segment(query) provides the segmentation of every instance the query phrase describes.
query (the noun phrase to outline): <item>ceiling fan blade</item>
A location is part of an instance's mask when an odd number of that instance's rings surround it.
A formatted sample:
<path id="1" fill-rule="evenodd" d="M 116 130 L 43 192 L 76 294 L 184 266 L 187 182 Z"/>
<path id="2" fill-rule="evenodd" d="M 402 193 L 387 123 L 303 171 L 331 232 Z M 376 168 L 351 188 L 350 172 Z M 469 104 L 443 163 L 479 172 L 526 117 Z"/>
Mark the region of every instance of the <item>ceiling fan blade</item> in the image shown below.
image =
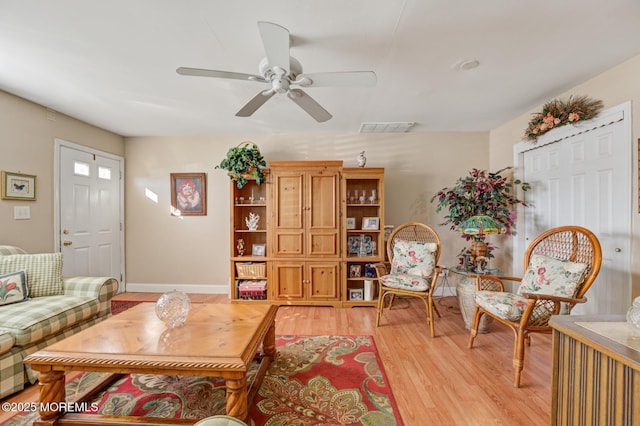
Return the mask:
<path id="1" fill-rule="evenodd" d="M 279 67 L 286 71 L 285 75 L 290 73 L 290 34 L 288 30 L 280 25 L 269 22 L 259 21 L 258 25 L 265 51 L 269 67 Z"/>
<path id="2" fill-rule="evenodd" d="M 265 103 L 272 97 L 273 97 L 276 92 L 272 90 L 268 90 L 259 93 L 253 98 L 243 107 L 238 111 L 235 115 L 239 117 L 249 117 L 259 108 Z"/>
<path id="3" fill-rule="evenodd" d="M 375 72 L 371 71 L 355 71 L 353 72 L 332 72 L 303 74 L 299 75 L 294 83 L 304 87 L 309 86 L 317 87 L 332 86 L 348 86 L 371 87 L 376 85 L 377 80 Z"/>
<path id="4" fill-rule="evenodd" d="M 300 89 L 291 89 L 286 95 L 310 115 L 318 122 L 324 122 L 332 118 L 332 115 L 327 111 L 311 97 L 307 93 Z"/>
<path id="5" fill-rule="evenodd" d="M 210 77 L 245 80 L 252 81 L 267 82 L 263 77 L 256 75 L 232 72 L 204 69 L 190 68 L 184 67 L 180 67 L 176 69 L 177 73 L 181 75 L 193 76 Z"/>

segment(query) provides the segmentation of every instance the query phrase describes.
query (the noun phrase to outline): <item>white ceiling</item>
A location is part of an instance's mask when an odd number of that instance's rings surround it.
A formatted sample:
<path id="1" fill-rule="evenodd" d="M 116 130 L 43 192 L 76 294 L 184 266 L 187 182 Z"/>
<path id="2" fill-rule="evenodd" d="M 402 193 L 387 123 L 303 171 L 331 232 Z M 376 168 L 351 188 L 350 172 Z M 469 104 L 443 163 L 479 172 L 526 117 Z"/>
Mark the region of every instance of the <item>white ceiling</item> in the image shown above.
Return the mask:
<path id="1" fill-rule="evenodd" d="M 588 79 L 640 53 L 640 1 L 636 0 L 283 0 L 0 0 L 0 89 L 124 136 L 159 135 L 357 133 L 362 122 L 417 122 L 412 132 L 490 130 Z M 264 51 L 256 22 L 268 20 L 288 28 L 292 36 L 291 54 L 301 62 L 305 72 L 375 70 L 378 82 L 375 88 L 310 87 L 304 90 L 333 115 L 331 120 L 319 124 L 283 95 L 275 96 L 249 118 L 234 117 L 237 111 L 266 85 L 257 82 L 182 76 L 174 71 L 181 66 L 257 74 Z M 480 67 L 464 72 L 455 66 L 468 59 L 480 60 Z"/>

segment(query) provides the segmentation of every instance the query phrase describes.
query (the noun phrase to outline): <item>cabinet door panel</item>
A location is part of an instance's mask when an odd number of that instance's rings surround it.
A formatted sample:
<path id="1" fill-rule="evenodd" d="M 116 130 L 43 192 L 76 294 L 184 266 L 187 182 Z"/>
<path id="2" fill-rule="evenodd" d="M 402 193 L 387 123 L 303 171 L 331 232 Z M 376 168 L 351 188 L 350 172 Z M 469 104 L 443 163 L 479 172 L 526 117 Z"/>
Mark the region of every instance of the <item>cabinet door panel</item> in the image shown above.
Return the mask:
<path id="1" fill-rule="evenodd" d="M 309 254 L 315 256 L 336 256 L 338 249 L 338 242 L 337 233 L 311 233 L 309 239 L 310 243 L 310 247 Z"/>
<path id="2" fill-rule="evenodd" d="M 274 287 L 274 298 L 282 300 L 304 300 L 304 285 L 303 281 L 304 273 L 304 263 L 299 262 L 291 263 L 282 263 L 276 262 L 274 265 L 273 277 Z"/>
<path id="3" fill-rule="evenodd" d="M 309 202 L 310 212 L 309 225 L 309 229 L 313 230 L 326 229 L 337 229 L 338 227 L 338 176 L 337 174 L 327 175 L 323 174 L 315 175 L 310 175 L 311 196 Z"/>
<path id="4" fill-rule="evenodd" d="M 311 173 L 309 179 L 310 193 L 308 202 L 309 206 L 308 213 L 308 243 L 307 252 L 309 256 L 334 257 L 339 257 L 338 238 L 339 233 L 338 218 L 339 212 L 338 181 L 339 177 L 337 173 L 329 173 L 324 169 L 324 173 Z"/>
<path id="5" fill-rule="evenodd" d="M 309 289 L 308 300 L 338 300 L 339 298 L 338 284 L 339 276 L 339 266 L 338 262 L 323 263 L 317 262 L 309 262 L 307 265 L 307 275 L 309 282 Z"/>
<path id="6" fill-rule="evenodd" d="M 275 225 L 276 229 L 299 229 L 303 228 L 303 175 L 299 174 L 292 175 L 285 174 L 275 176 L 275 198 L 276 202 L 275 209 Z"/>
<path id="7" fill-rule="evenodd" d="M 303 254 L 303 248 L 304 234 L 300 231 L 294 231 L 290 232 L 284 231 L 279 231 L 275 237 L 275 249 L 274 254 L 277 256 L 299 256 Z"/>

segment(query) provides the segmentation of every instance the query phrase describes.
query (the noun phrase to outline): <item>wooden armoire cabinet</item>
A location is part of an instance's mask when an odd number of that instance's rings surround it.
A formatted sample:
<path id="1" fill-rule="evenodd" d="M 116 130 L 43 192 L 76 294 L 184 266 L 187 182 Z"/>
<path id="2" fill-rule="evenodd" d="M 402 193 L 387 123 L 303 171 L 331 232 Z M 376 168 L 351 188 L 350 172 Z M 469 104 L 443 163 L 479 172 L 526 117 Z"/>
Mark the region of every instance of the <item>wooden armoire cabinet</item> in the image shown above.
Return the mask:
<path id="1" fill-rule="evenodd" d="M 312 301 L 340 303 L 340 183 L 341 161 L 270 161 L 271 176 L 270 223 L 269 233 L 270 237 L 269 254 L 273 258 L 271 294 L 276 301 L 299 302 L 305 303 Z"/>
<path id="2" fill-rule="evenodd" d="M 370 277 L 366 277 L 367 266 L 383 259 L 384 247 L 383 233 L 384 213 L 384 168 L 366 168 L 350 169 L 342 167 L 342 161 L 271 161 L 267 173 L 267 183 L 258 186 L 252 179 L 240 190 L 231 182 L 231 282 L 231 301 L 253 303 L 263 301 L 282 304 L 347 306 L 375 306 L 376 300 L 364 300 L 364 287 Z M 260 215 L 259 227 L 254 230 L 248 229 L 246 221 L 251 213 Z M 243 239 L 245 252 L 242 256 L 238 251 L 238 239 Z M 361 251 L 354 251 L 353 245 L 362 240 Z M 362 275 L 356 277 L 352 271 L 359 270 Z M 265 252 L 256 252 L 256 248 L 262 247 Z"/>

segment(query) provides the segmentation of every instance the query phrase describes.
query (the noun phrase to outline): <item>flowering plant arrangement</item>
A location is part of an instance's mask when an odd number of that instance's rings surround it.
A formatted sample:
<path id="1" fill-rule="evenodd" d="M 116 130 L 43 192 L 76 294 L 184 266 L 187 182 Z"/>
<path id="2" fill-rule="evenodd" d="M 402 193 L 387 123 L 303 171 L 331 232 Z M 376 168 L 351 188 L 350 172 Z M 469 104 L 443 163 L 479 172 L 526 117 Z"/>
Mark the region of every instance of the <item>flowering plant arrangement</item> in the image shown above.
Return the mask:
<path id="1" fill-rule="evenodd" d="M 586 96 L 582 96 L 574 98 L 572 96 L 566 101 L 556 99 L 544 104 L 542 112 L 535 113 L 528 126 L 525 131 L 526 138 L 530 140 L 536 141 L 539 136 L 554 128 L 568 124 L 590 119 L 596 116 L 603 109 L 603 101 L 592 99 Z"/>
<path id="2" fill-rule="evenodd" d="M 499 222 L 505 229 L 507 235 L 514 235 L 517 205 L 528 206 L 525 202 L 517 198 L 514 193 L 518 185 L 524 192 L 532 188 L 528 183 L 518 180 L 512 180 L 500 174 L 513 167 L 506 167 L 494 172 L 490 172 L 473 168 L 467 176 L 459 178 L 454 186 L 450 188 L 444 188 L 431 198 L 431 202 L 437 201 L 436 213 L 448 208 L 449 214 L 443 217 L 447 220 L 440 225 L 446 225 L 451 224 L 451 230 L 457 230 L 460 224 L 470 217 L 480 215 L 487 215 Z M 471 239 L 469 235 L 462 234 L 464 238 Z"/>

